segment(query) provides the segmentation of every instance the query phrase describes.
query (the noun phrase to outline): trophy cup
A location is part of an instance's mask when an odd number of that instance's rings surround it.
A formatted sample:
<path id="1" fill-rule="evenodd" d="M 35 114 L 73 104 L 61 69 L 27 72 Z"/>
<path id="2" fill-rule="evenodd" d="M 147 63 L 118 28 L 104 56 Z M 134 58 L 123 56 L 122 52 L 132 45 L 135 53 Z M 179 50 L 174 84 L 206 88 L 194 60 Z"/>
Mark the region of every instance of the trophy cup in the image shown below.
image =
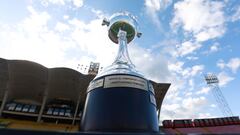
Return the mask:
<path id="1" fill-rule="evenodd" d="M 136 18 L 130 14 L 126 12 L 120 12 L 122 13 L 117 13 L 111 16 L 109 20 L 104 19 L 102 25 L 108 26 L 108 35 L 111 40 L 115 43 L 119 45 L 119 49 L 116 58 L 112 64 L 108 67 L 107 67 L 93 79 L 89 85 L 87 92 L 87 96 L 84 110 L 80 128 L 82 131 L 89 132 L 159 132 L 158 121 L 156 109 L 156 103 L 155 98 L 153 94 L 154 91 L 152 85 L 149 80 L 144 77 L 141 73 L 136 70 L 129 57 L 128 52 L 127 46 L 135 37 L 139 37 L 142 35 L 138 30 L 138 24 Z"/>

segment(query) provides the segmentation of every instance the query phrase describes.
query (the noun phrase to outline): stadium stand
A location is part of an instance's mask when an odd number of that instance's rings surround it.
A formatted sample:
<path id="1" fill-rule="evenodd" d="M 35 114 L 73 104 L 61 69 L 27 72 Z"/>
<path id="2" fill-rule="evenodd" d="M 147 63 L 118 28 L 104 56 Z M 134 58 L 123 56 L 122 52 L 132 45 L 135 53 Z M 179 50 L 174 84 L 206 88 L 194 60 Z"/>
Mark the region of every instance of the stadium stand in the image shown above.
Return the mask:
<path id="1" fill-rule="evenodd" d="M 163 126 L 161 128 L 162 132 L 169 134 L 188 134 L 192 133 L 201 134 L 223 134 L 221 133 L 231 134 L 240 133 L 240 122 L 239 117 L 235 116 L 233 117 L 214 118 L 202 119 L 196 119 L 192 120 L 190 119 L 172 120 L 174 121 L 169 120 L 165 120 L 162 122 Z"/>

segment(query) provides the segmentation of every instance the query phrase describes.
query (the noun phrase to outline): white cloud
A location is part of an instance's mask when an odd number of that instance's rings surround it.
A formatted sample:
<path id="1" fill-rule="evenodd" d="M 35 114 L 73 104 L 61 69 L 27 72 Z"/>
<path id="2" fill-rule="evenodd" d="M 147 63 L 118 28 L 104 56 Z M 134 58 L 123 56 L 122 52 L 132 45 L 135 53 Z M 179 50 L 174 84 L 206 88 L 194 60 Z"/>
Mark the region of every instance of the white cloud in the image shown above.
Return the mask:
<path id="1" fill-rule="evenodd" d="M 192 96 L 194 94 L 192 92 L 188 92 L 184 95 L 188 96 Z"/>
<path id="2" fill-rule="evenodd" d="M 168 68 L 169 66 L 169 70 L 174 72 L 181 73 L 183 69 L 184 62 L 178 61 L 177 62 L 171 63 L 169 63 Z"/>
<path id="3" fill-rule="evenodd" d="M 63 5 L 65 5 L 65 0 L 41 0 L 42 4 L 46 6 L 48 6 L 50 4 Z"/>
<path id="4" fill-rule="evenodd" d="M 223 60 L 219 60 L 217 63 L 217 66 L 221 68 L 222 69 L 224 69 L 226 67 L 230 69 L 232 69 L 230 70 L 234 73 L 236 73 L 240 67 L 240 58 L 236 58 L 238 57 L 234 58 L 231 58 L 228 63 L 224 63 L 224 61 Z"/>
<path id="5" fill-rule="evenodd" d="M 73 0 L 73 4 L 78 8 L 83 6 L 83 0 Z"/>
<path id="6" fill-rule="evenodd" d="M 235 73 L 237 72 L 237 71 L 240 67 L 240 58 L 234 58 L 230 59 L 226 66 L 230 68 L 234 74 Z"/>
<path id="7" fill-rule="evenodd" d="M 189 86 L 189 90 L 194 90 L 195 85 L 193 77 L 192 79 L 189 79 L 188 82 Z"/>
<path id="8" fill-rule="evenodd" d="M 83 0 L 41 0 L 41 4 L 46 7 L 50 5 L 51 4 L 55 5 L 64 6 L 64 5 L 72 3 L 76 8 L 79 8 L 83 6 Z"/>
<path id="9" fill-rule="evenodd" d="M 231 21 L 234 21 L 232 22 L 240 20 L 240 6 L 238 6 L 235 12 L 231 18 Z"/>
<path id="10" fill-rule="evenodd" d="M 174 29 L 179 26 L 182 26 L 184 30 L 188 32 L 193 34 L 197 41 L 205 41 L 209 39 L 211 39 L 222 36 L 224 34 L 225 30 L 225 25 L 224 27 L 225 19 L 223 10 L 224 4 L 224 3 L 219 1 L 199 0 L 186 0 L 175 3 L 174 8 L 174 17 L 171 23 L 171 25 Z"/>
<path id="11" fill-rule="evenodd" d="M 204 51 L 203 54 L 207 54 L 208 55 L 212 53 L 218 52 L 220 50 L 219 45 L 219 43 L 215 43 L 209 47 L 209 50 Z"/>
<path id="12" fill-rule="evenodd" d="M 195 76 L 203 71 L 204 67 L 203 65 L 194 65 L 194 66 L 190 68 L 191 67 L 186 68 L 181 72 L 183 73 L 181 73 L 184 78 L 194 77 Z"/>
<path id="13" fill-rule="evenodd" d="M 5 25 L 8 27 L 1 27 L 0 36 L 0 40 L 1 48 L 0 53 L 2 57 L 9 59 L 23 59 L 37 62 L 45 66 L 50 67 L 63 66 L 71 68 L 76 69 L 78 63 L 87 64 L 91 61 L 103 62 L 100 64 L 110 63 L 114 56 L 113 51 L 118 47 L 109 42 L 107 34 L 107 28 L 101 26 L 101 19 L 92 20 L 87 24 L 79 20 L 77 24 L 71 23 L 75 20 L 63 22 L 65 23 L 57 22 L 56 27 L 52 27 L 52 28 L 48 25 L 51 21 L 51 16 L 46 12 L 39 12 L 34 9 L 30 6 L 28 9 L 31 15 L 14 25 Z M 54 29 L 62 30 L 69 29 L 69 32 L 63 35 Z M 107 53 L 102 53 L 106 51 Z"/>
<path id="14" fill-rule="evenodd" d="M 159 28 L 161 28 L 161 23 L 158 17 L 158 13 L 159 11 L 164 9 L 168 7 L 172 2 L 172 0 L 145 0 L 146 13 L 148 14 L 155 25 Z"/>
<path id="15" fill-rule="evenodd" d="M 198 60 L 198 57 L 193 56 L 192 56 L 185 57 L 189 60 Z"/>
<path id="16" fill-rule="evenodd" d="M 201 105 L 206 104 L 206 98 L 202 96 L 202 97 L 193 98 L 191 97 L 187 98 L 182 101 L 182 104 L 186 106 L 185 107 L 189 108 L 191 110 L 195 108 L 195 106 L 197 106 Z"/>
<path id="17" fill-rule="evenodd" d="M 84 23 L 83 21 L 76 19 L 71 19 L 73 20 L 69 20 L 70 27 L 74 28 L 70 34 L 71 39 L 76 42 L 81 49 L 81 50 L 87 54 L 84 54 L 93 57 L 96 61 L 100 62 L 104 66 L 109 65 L 113 60 L 116 54 L 118 46 L 111 42 L 108 37 L 107 31 L 107 27 L 104 27 L 100 25 L 103 19 L 99 19 L 93 20 L 89 23 Z M 103 52 L 108 52 L 106 53 Z"/>
<path id="18" fill-rule="evenodd" d="M 91 11 L 93 13 L 99 18 L 103 19 L 104 18 L 110 18 L 111 15 L 109 15 L 106 13 L 105 13 L 101 10 L 96 9 L 92 7 L 86 5 L 85 7 Z"/>
<path id="19" fill-rule="evenodd" d="M 191 76 L 194 76 L 198 74 L 199 72 L 200 74 L 202 70 L 203 72 L 204 66 L 202 65 L 196 65 L 192 67 L 192 71 L 190 72 Z"/>
<path id="20" fill-rule="evenodd" d="M 159 11 L 160 9 L 160 0 L 145 0 L 145 6 L 150 9 L 154 11 Z"/>
<path id="21" fill-rule="evenodd" d="M 218 67 L 222 69 L 225 67 L 225 64 L 223 60 L 221 58 L 219 61 L 218 59 L 217 66 Z"/>
<path id="22" fill-rule="evenodd" d="M 29 32 L 37 31 L 38 32 L 44 30 L 48 29 L 46 28 L 47 24 L 51 17 L 47 12 L 43 12 L 39 13 L 34 10 L 33 7 L 29 6 L 27 8 L 31 15 L 23 21 L 20 25 L 22 25 L 24 29 L 25 30 Z"/>
<path id="23" fill-rule="evenodd" d="M 170 74 L 168 66 L 168 59 L 160 53 L 156 54 L 151 53 L 151 52 L 146 49 L 140 47 L 136 45 L 130 45 L 129 48 L 130 58 L 131 56 L 132 61 L 141 72 L 145 74 L 147 78 L 150 78 L 155 81 L 160 82 L 167 82 L 167 81 L 170 76 Z"/>
<path id="24" fill-rule="evenodd" d="M 211 89 L 209 88 L 211 87 L 203 87 L 202 89 L 196 92 L 197 95 L 202 94 L 208 94 Z"/>
<path id="25" fill-rule="evenodd" d="M 213 108 L 214 108 L 218 107 L 214 104 L 209 105 Z"/>
<path id="26" fill-rule="evenodd" d="M 217 52 L 219 49 L 219 44 L 216 43 L 210 47 L 210 52 Z"/>
<path id="27" fill-rule="evenodd" d="M 169 70 L 171 74 L 169 82 L 171 82 L 171 86 L 167 93 L 163 102 L 160 119 L 171 119 L 182 118 L 180 119 L 189 118 L 197 118 L 201 117 L 208 112 L 204 112 L 203 108 L 207 106 L 208 101 L 204 96 L 198 97 L 194 97 L 195 89 L 199 83 L 195 84 L 195 77 L 201 73 L 204 69 L 204 65 L 195 65 L 191 67 L 184 67 L 184 62 L 178 61 L 169 61 Z M 200 114 L 204 114 L 202 115 L 200 116 Z"/>
<path id="28" fill-rule="evenodd" d="M 204 114 L 199 112 L 203 107 L 207 105 L 208 102 L 206 98 L 202 96 L 200 97 L 187 97 L 183 98 L 180 102 L 179 100 L 178 103 L 168 104 L 163 104 L 162 107 L 162 111 L 160 120 L 161 119 L 171 119 L 182 118 L 180 119 L 189 118 L 196 118 L 203 117 L 202 114 Z"/>
<path id="29" fill-rule="evenodd" d="M 57 22 L 56 26 L 55 27 L 56 30 L 60 32 L 66 31 L 66 30 L 70 29 L 68 25 L 60 22 Z"/>
<path id="30" fill-rule="evenodd" d="M 181 44 L 181 45 L 177 47 L 178 54 L 181 56 L 184 56 L 192 53 L 201 47 L 201 44 L 190 42 L 192 41 L 187 41 Z"/>
<path id="31" fill-rule="evenodd" d="M 222 87 L 227 85 L 230 81 L 234 80 L 234 78 L 230 76 L 226 73 L 224 72 L 220 72 L 218 75 L 219 82 L 219 86 Z"/>
<path id="32" fill-rule="evenodd" d="M 199 118 L 213 118 L 213 116 L 209 113 L 199 113 Z"/>
<path id="33" fill-rule="evenodd" d="M 224 34 L 225 30 L 226 29 L 221 27 L 223 26 L 219 27 L 209 28 L 206 30 L 202 31 L 195 35 L 196 39 L 196 40 L 202 42 L 200 41 L 205 41 L 209 39 L 211 39 L 222 36 Z"/>
<path id="34" fill-rule="evenodd" d="M 63 18 L 64 19 L 66 20 L 70 18 L 69 17 L 68 15 L 64 15 Z"/>

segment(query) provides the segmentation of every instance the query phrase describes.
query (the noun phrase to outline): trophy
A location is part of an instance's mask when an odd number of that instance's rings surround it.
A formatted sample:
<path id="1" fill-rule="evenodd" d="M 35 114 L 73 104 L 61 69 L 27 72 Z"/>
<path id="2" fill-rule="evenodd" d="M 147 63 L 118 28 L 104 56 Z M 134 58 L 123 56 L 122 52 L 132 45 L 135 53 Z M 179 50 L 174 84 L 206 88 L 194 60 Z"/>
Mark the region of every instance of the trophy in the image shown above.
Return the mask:
<path id="1" fill-rule="evenodd" d="M 126 12 L 121 12 L 112 15 L 109 20 L 104 18 L 102 25 L 108 26 L 108 35 L 111 40 L 115 43 L 119 45 L 118 53 L 113 63 L 109 66 L 103 69 L 104 70 L 100 73 L 91 81 L 87 90 L 87 96 L 86 100 L 83 114 L 80 127 L 82 131 L 89 132 L 159 132 L 158 119 L 156 109 L 156 103 L 154 95 L 154 91 L 152 85 L 149 80 L 144 77 L 141 73 L 137 71 L 134 65 L 129 58 L 127 46 L 135 37 L 141 37 L 142 34 L 137 30 L 139 30 L 138 25 L 136 18 L 132 15 Z"/>

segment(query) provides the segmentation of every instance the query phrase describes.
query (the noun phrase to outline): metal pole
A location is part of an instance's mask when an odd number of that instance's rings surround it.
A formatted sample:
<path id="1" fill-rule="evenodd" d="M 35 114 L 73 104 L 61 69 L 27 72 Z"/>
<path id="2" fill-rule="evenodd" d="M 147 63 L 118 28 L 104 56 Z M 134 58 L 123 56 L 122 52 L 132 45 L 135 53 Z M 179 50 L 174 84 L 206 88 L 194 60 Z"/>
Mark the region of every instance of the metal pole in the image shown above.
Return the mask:
<path id="1" fill-rule="evenodd" d="M 8 86 L 7 89 L 5 91 L 3 100 L 1 105 L 0 112 L 0 117 L 2 117 L 2 112 L 6 103 L 8 96 L 9 91 L 8 93 L 9 89 L 8 91 Z"/>
<path id="2" fill-rule="evenodd" d="M 79 106 L 80 102 L 80 96 L 81 98 L 80 93 L 77 101 L 77 103 L 76 108 L 74 113 L 74 117 L 72 123 L 73 126 L 75 123 L 76 118 Z"/>

